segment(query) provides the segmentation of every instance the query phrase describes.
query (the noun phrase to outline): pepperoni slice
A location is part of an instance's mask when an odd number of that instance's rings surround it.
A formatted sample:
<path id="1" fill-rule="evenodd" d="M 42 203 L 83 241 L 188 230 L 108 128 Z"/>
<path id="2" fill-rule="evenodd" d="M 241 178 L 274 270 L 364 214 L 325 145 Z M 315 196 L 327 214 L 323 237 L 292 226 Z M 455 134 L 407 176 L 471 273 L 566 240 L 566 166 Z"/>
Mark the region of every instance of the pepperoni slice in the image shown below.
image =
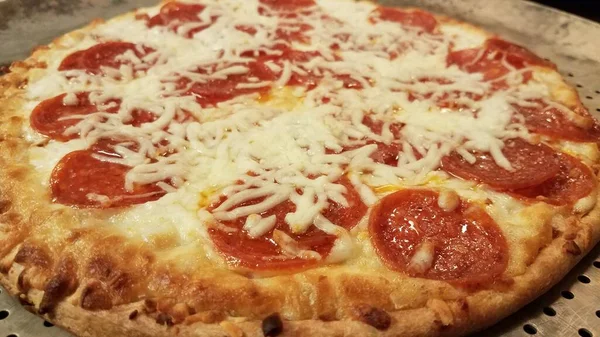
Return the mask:
<path id="1" fill-rule="evenodd" d="M 298 24 L 292 24 L 280 25 L 280 27 L 276 29 L 276 38 L 289 42 L 294 42 L 309 43 L 310 41 L 305 33 L 313 29 L 311 25 L 303 23 Z"/>
<path id="2" fill-rule="evenodd" d="M 474 94 L 474 93 L 457 90 L 450 91 L 446 91 L 441 94 L 432 92 L 420 93 L 410 91 L 408 97 L 409 101 L 422 100 L 435 100 L 437 107 L 456 110 L 465 109 L 470 109 L 469 105 L 464 103 L 466 98 L 470 101 L 478 101 L 482 99 L 483 95 Z M 422 77 L 418 79 L 418 82 L 428 84 L 433 82 L 438 84 L 445 85 L 453 84 L 454 82 L 445 78 Z"/>
<path id="3" fill-rule="evenodd" d="M 499 38 L 491 38 L 486 41 L 486 45 L 488 52 L 493 51 L 501 53 L 506 57 L 506 61 L 514 67 L 518 69 L 524 68 L 525 66 L 532 65 L 547 67 L 554 69 L 556 69 L 556 65 L 549 61 L 538 56 L 529 50 L 523 47 Z"/>
<path id="4" fill-rule="evenodd" d="M 178 80 L 177 85 L 180 88 L 189 87 L 188 94 L 194 95 L 199 103 L 203 106 L 213 105 L 217 103 L 229 100 L 241 95 L 256 93 L 266 93 L 271 90 L 271 85 L 267 85 L 256 87 L 240 87 L 241 84 L 248 83 L 250 78 L 254 78 L 260 81 L 272 81 L 277 79 L 278 75 L 269 68 L 261 61 L 256 61 L 242 65 L 249 68 L 247 73 L 236 75 L 228 75 L 226 79 L 217 79 L 209 80 L 204 83 L 196 82 L 191 83 L 191 80 L 185 77 Z M 207 69 L 199 69 L 198 73 L 206 73 Z"/>
<path id="5" fill-rule="evenodd" d="M 293 74 L 288 82 L 288 85 L 295 86 L 302 86 L 309 90 L 316 88 L 319 84 L 323 76 L 315 75 L 313 72 L 307 71 L 307 73 L 302 75 L 295 73 Z M 334 75 L 334 77 L 343 82 L 343 86 L 348 89 L 362 89 L 362 85 L 357 81 L 348 76 L 344 75 Z"/>
<path id="6" fill-rule="evenodd" d="M 532 65 L 548 67 L 556 70 L 556 66 L 551 62 L 541 58 L 525 48 L 498 38 L 492 38 L 487 40 L 484 47 L 450 52 L 447 58 L 448 65 L 456 64 L 462 69 L 468 72 L 473 73 L 477 72 L 484 74 L 484 80 L 489 81 L 496 80 L 510 72 L 510 69 L 504 64 L 507 63 L 517 69 L 521 69 L 527 66 Z M 503 81 L 494 84 L 495 89 L 505 88 L 508 85 Z M 531 73 L 526 71 L 523 75 L 524 84 L 531 78 Z"/>
<path id="7" fill-rule="evenodd" d="M 281 47 L 283 53 L 282 54 L 279 59 L 280 62 L 284 60 L 288 60 L 293 64 L 304 63 L 308 62 L 316 57 L 321 56 L 321 53 L 317 51 L 300 51 L 285 47 Z M 305 74 L 300 74 L 296 72 L 293 72 L 291 77 L 289 81 L 288 80 L 288 85 L 293 85 L 304 86 L 308 88 L 308 90 L 314 89 L 318 84 L 322 76 L 319 76 L 310 71 L 307 70 Z"/>
<path id="8" fill-rule="evenodd" d="M 62 94 L 46 100 L 40 103 L 32 112 L 30 119 L 30 125 L 36 131 L 53 139 L 61 141 L 66 141 L 78 138 L 79 134 L 73 134 L 65 135 L 65 131 L 70 127 L 75 125 L 82 120 L 73 116 L 82 116 L 98 112 L 109 113 L 117 113 L 120 107 L 121 101 L 118 99 L 112 99 L 99 106 L 92 104 L 89 100 L 89 92 L 81 92 L 76 94 L 77 98 L 75 104 L 64 104 L 66 94 Z M 151 122 L 157 119 L 157 116 L 150 112 L 137 109 L 132 112 L 132 118 L 126 124 L 132 125 L 138 127 L 145 123 Z"/>
<path id="9" fill-rule="evenodd" d="M 52 172 L 50 182 L 53 201 L 59 203 L 71 206 L 86 208 L 110 208 L 127 206 L 157 200 L 166 193 L 155 184 L 136 186 L 133 191 L 126 191 L 125 186 L 125 176 L 131 167 L 99 160 L 92 156 L 96 153 L 92 150 L 82 150 L 69 153 L 61 159 Z"/>
<path id="10" fill-rule="evenodd" d="M 256 93 L 264 94 L 271 90 L 271 85 L 251 86 L 262 81 L 275 81 L 281 76 L 280 72 L 276 72 L 265 64 L 272 61 L 282 69 L 284 60 L 301 67 L 301 63 L 305 63 L 316 57 L 322 55 L 317 51 L 299 51 L 284 45 L 278 45 L 275 49 L 281 51 L 281 55 L 269 55 L 262 53 L 257 56 L 250 52 L 242 53 L 243 57 L 255 57 L 257 60 L 244 64 L 236 64 L 247 67 L 248 71 L 243 74 L 229 74 L 226 79 L 213 79 L 202 83 L 193 81 L 186 77 L 180 78 L 176 84 L 177 88 L 182 89 L 187 88 L 187 94 L 194 95 L 200 105 L 207 106 L 229 100 L 241 95 Z M 301 72 L 293 71 L 287 84 L 293 86 L 302 86 L 310 90 L 314 89 L 324 76 L 307 70 Z M 334 74 L 333 76 L 342 82 L 346 88 L 361 89 L 362 84 L 349 76 Z M 209 74 L 211 69 L 196 69 L 199 74 Z"/>
<path id="11" fill-rule="evenodd" d="M 311 60 L 316 57 L 322 56 L 320 52 L 316 51 L 301 51 L 283 47 L 282 50 L 283 52 L 279 60 L 287 60 L 294 64 L 309 62 Z M 323 76 L 315 74 L 315 73 L 309 70 L 305 70 L 306 74 L 300 74 L 294 71 L 287 85 L 293 85 L 304 86 L 309 90 L 314 89 L 319 83 Z M 361 83 L 348 75 L 342 74 L 332 74 L 335 78 L 343 82 L 343 87 L 350 89 L 362 89 L 363 87 Z"/>
<path id="12" fill-rule="evenodd" d="M 160 13 L 148 19 L 147 24 L 148 27 L 163 26 L 169 26 L 174 31 L 184 23 L 195 22 L 200 22 L 201 20 L 199 16 L 204 10 L 205 6 L 201 4 L 193 4 L 183 3 L 172 1 L 174 2 L 169 2 L 161 7 Z M 193 36 L 194 34 L 203 30 L 211 26 L 216 21 L 217 17 L 211 17 L 211 22 L 192 29 L 186 32 L 185 36 L 189 38 Z"/>
<path id="13" fill-rule="evenodd" d="M 555 205 L 566 205 L 575 203 L 578 200 L 590 194 L 596 187 L 596 179 L 591 169 L 576 158 L 563 153 L 559 155 L 560 161 L 560 172 L 552 178 L 539 185 L 514 191 L 515 195 L 542 201 Z"/>
<path id="14" fill-rule="evenodd" d="M 454 209 L 442 209 L 438 204 L 439 193 L 428 190 L 401 190 L 385 197 L 373 208 L 369 221 L 369 229 L 372 241 L 379 256 L 389 268 L 416 277 L 453 282 L 466 285 L 484 285 L 501 275 L 506 268 L 508 259 L 506 240 L 494 220 L 482 209 L 461 200 Z"/>
<path id="15" fill-rule="evenodd" d="M 367 206 L 363 203 L 351 182 L 346 176 L 337 181 L 337 183 L 345 187 L 347 191 L 344 195 L 348 202 L 348 207 L 344 207 L 343 205 L 332 202 L 329 206 L 323 213 L 326 218 L 332 222 L 348 230 L 354 228 L 367 212 Z"/>
<path id="16" fill-rule="evenodd" d="M 370 156 L 375 162 L 392 166 L 397 166 L 400 154 L 402 151 L 402 145 L 395 141 L 388 144 L 381 142 L 369 142 L 368 140 L 367 144 L 377 144 L 377 149 Z M 369 116 L 365 116 L 362 121 L 363 124 L 371 129 L 375 133 L 381 135 L 383 130 L 383 126 L 384 122 L 382 120 L 374 119 Z M 401 138 L 400 132 L 403 124 L 397 123 L 392 123 L 389 128 L 395 139 L 397 140 Z"/>
<path id="17" fill-rule="evenodd" d="M 155 50 L 147 47 L 140 47 L 132 43 L 126 42 L 115 42 L 100 43 L 85 50 L 81 50 L 73 53 L 66 57 L 61 63 L 58 69 L 62 71 L 67 70 L 78 69 L 85 70 L 89 73 L 94 74 L 101 74 L 101 67 L 119 68 L 123 64 L 131 64 L 131 62 L 119 59 L 118 57 L 128 51 L 132 51 L 139 59 Z"/>
<path id="18" fill-rule="evenodd" d="M 236 25 L 235 28 L 240 31 L 244 32 L 252 36 L 253 36 L 257 33 L 257 29 L 256 28 L 249 25 Z"/>
<path id="19" fill-rule="evenodd" d="M 276 48 L 282 52 L 280 56 L 266 55 L 259 55 L 256 60 L 242 65 L 249 68 L 247 73 L 235 75 L 228 75 L 226 79 L 216 79 L 207 81 L 203 83 L 196 82 L 192 83 L 190 79 L 184 77 L 178 80 L 177 84 L 178 88 L 184 88 L 189 87 L 188 94 L 194 95 L 199 103 L 204 106 L 213 105 L 217 103 L 229 100 L 241 95 L 255 93 L 266 93 L 272 89 L 270 85 L 255 87 L 239 86 L 249 83 L 249 79 L 253 78 L 259 81 L 273 81 L 278 79 L 282 75 L 275 72 L 270 68 L 266 66 L 266 62 L 273 62 L 283 68 L 283 61 L 287 60 L 293 63 L 300 63 L 307 62 L 316 56 L 320 56 L 320 52 L 302 51 L 294 50 L 286 46 L 280 45 Z M 304 73 L 300 74 L 296 72 L 292 73 L 288 85 L 306 86 L 309 90 L 317 86 L 322 76 L 318 76 L 308 70 Z M 361 84 L 355 82 L 353 79 L 340 76 L 340 80 L 342 80 L 347 87 L 356 87 Z M 204 74 L 208 73 L 208 69 L 198 69 L 198 72 Z M 242 54 L 242 56 L 248 57 L 255 56 L 249 54 Z"/>
<path id="20" fill-rule="evenodd" d="M 381 135 L 383 131 L 384 121 L 372 117 L 368 115 L 363 117 L 362 124 L 366 125 L 370 130 L 376 134 Z M 403 126 L 401 123 L 391 123 L 389 127 L 390 131 L 394 137 L 394 139 L 400 139 L 401 137 L 400 133 Z"/>
<path id="21" fill-rule="evenodd" d="M 600 125 L 589 113 L 585 108 L 581 107 L 575 109 L 575 113 L 577 113 L 582 117 L 589 120 L 589 125 L 586 127 L 579 126 L 571 120 L 560 110 L 554 107 L 548 105 L 537 99 L 537 107 L 526 107 L 516 104 L 512 104 L 518 113 L 522 114 L 525 119 L 525 124 L 530 131 L 540 134 L 556 138 L 578 142 L 596 142 L 600 141 Z"/>
<path id="22" fill-rule="evenodd" d="M 502 151 L 504 155 L 511 164 L 514 170 L 510 172 L 499 166 L 489 153 L 476 152 L 472 153 L 476 158 L 476 162 L 472 164 L 468 163 L 460 154 L 453 153 L 443 158 L 441 163 L 444 170 L 451 174 L 464 179 L 480 182 L 501 190 L 512 190 L 537 185 L 555 176 L 560 170 L 559 161 L 554 150 L 543 144 L 534 145 L 518 138 L 506 141 Z"/>
<path id="23" fill-rule="evenodd" d="M 361 145 L 345 146 L 340 152 L 336 152 L 331 150 L 327 150 L 326 153 L 331 154 L 344 152 L 358 149 L 367 145 L 373 144 L 377 144 L 377 149 L 369 156 L 374 162 L 383 164 L 391 166 L 397 166 L 400 154 L 403 150 L 401 145 L 396 142 L 394 142 L 387 144 L 370 140 Z"/>
<path id="24" fill-rule="evenodd" d="M 127 124 L 131 125 L 135 127 L 140 127 L 142 124 L 149 123 L 153 122 L 158 119 L 158 116 L 151 112 L 144 110 L 136 109 L 131 112 L 131 118 L 132 118 Z"/>
<path id="25" fill-rule="evenodd" d="M 317 5 L 314 0 L 259 0 L 260 3 L 269 7 L 274 10 L 283 11 L 283 10 L 288 11 L 298 10 L 304 8 L 309 7 Z"/>
<path id="26" fill-rule="evenodd" d="M 68 118 L 77 115 L 86 115 L 100 111 L 115 113 L 118 111 L 118 106 L 108 104 L 104 107 L 99 107 L 89 102 L 89 93 L 85 92 L 76 93 L 77 101 L 75 105 L 65 105 L 64 100 L 66 93 L 43 101 L 34 108 L 30 118 L 30 124 L 32 128 L 38 132 L 56 140 L 65 141 L 77 138 L 77 134 L 64 135 L 66 129 L 76 124 L 81 120 L 78 118 Z M 114 102 L 121 103 L 116 101 L 109 101 Z"/>
<path id="27" fill-rule="evenodd" d="M 297 66 L 303 71 L 294 71 L 291 76 L 287 84 L 293 86 L 302 86 L 310 90 L 314 89 L 319 83 L 323 76 L 322 74 L 317 74 L 310 70 L 302 68 L 302 64 L 310 61 L 316 57 L 323 56 L 319 51 L 300 51 L 283 44 L 277 44 L 274 49 L 280 51 L 281 55 L 273 56 L 275 55 L 259 54 L 256 62 L 266 68 L 265 62 L 272 61 L 280 67 L 283 67 L 283 62 L 287 61 Z M 343 82 L 343 87 L 350 89 L 363 89 L 362 83 L 358 81 L 346 74 L 331 74 L 337 79 Z M 256 57 L 252 52 L 241 53 L 243 57 Z M 275 74 L 269 70 L 270 74 L 275 78 L 279 78 L 280 74 Z M 269 80 L 267 77 L 265 80 Z"/>
<path id="28" fill-rule="evenodd" d="M 120 140 L 111 138 L 101 138 L 94 143 L 89 149 L 91 151 L 99 154 L 105 156 L 119 158 L 123 158 L 115 150 L 115 146 L 120 145 L 124 146 L 132 151 L 139 151 L 139 144 L 135 142 L 131 141 Z"/>
<path id="29" fill-rule="evenodd" d="M 366 140 L 364 144 L 344 147 L 342 152 L 353 150 L 371 144 L 377 144 L 377 149 L 369 156 L 374 162 L 392 166 L 397 166 L 400 154 L 403 150 L 402 145 L 396 141 L 390 143 L 386 143 L 370 140 Z M 384 122 L 379 119 L 375 119 L 367 115 L 363 118 L 362 123 L 371 129 L 371 131 L 379 135 L 382 134 Z M 391 123 L 389 128 L 393 135 L 395 140 L 399 140 L 402 124 L 398 123 Z M 329 153 L 334 153 L 333 151 L 329 151 Z"/>
<path id="30" fill-rule="evenodd" d="M 386 21 L 396 22 L 402 25 L 420 28 L 425 32 L 432 33 L 437 26 L 437 21 L 433 15 L 427 12 L 419 10 L 414 10 L 408 11 L 395 8 L 385 7 L 379 7 L 376 11 L 379 16 L 379 19 Z"/>
<path id="31" fill-rule="evenodd" d="M 161 7 L 159 14 L 149 19 L 148 24 L 149 27 L 168 25 L 171 21 L 177 20 L 180 22 L 189 22 L 200 21 L 198 16 L 206 7 L 201 4 L 190 4 L 177 2 L 169 2 Z"/>
<path id="32" fill-rule="evenodd" d="M 281 249 L 273 239 L 274 229 L 284 232 L 296 241 L 301 249 L 316 251 L 324 258 L 328 255 L 337 237 L 326 233 L 312 225 L 304 234 L 293 234 L 284 219 L 287 213 L 296 211 L 295 205 L 290 201 L 286 201 L 261 214 L 263 218 L 275 215 L 276 219 L 275 228 L 260 237 L 253 239 L 242 229 L 247 218 L 239 218 L 235 220 L 222 222 L 222 224 L 233 231 L 225 231 L 214 227 L 209 229 L 209 234 L 218 250 L 222 253 L 231 265 L 257 270 L 297 270 L 317 265 L 319 260 L 284 256 Z M 349 204 L 348 208 L 333 202 L 323 215 L 332 222 L 347 229 L 354 227 L 367 211 L 367 207 L 362 202 L 358 194 L 354 189 L 348 179 L 344 177 L 338 182 L 347 188 L 346 198 Z M 255 199 L 239 205 L 242 206 L 258 203 L 264 199 Z"/>
<path id="33" fill-rule="evenodd" d="M 402 147 L 399 143 L 394 143 L 386 144 L 381 142 L 377 142 L 377 150 L 369 156 L 376 162 L 391 166 L 398 166 L 399 155 L 402 151 Z"/>

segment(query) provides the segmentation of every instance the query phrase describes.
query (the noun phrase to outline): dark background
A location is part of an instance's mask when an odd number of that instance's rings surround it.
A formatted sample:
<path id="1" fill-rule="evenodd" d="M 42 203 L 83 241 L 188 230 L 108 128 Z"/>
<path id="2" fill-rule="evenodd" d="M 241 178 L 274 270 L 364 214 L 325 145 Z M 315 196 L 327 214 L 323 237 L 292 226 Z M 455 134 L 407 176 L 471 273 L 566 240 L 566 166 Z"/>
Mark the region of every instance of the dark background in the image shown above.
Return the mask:
<path id="1" fill-rule="evenodd" d="M 534 0 L 535 2 L 566 11 L 595 21 L 600 23 L 600 0 Z"/>

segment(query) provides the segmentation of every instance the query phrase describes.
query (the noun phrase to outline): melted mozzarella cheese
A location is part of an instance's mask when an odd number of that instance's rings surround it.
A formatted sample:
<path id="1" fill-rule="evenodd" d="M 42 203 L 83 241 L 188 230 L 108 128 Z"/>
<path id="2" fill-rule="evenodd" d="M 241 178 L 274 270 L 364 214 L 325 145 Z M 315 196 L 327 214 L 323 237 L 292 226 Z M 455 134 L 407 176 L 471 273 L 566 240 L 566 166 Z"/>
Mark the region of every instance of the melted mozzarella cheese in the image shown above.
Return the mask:
<path id="1" fill-rule="evenodd" d="M 473 29 L 472 27 L 459 23 L 450 22 L 448 23 L 444 23 L 440 25 L 440 29 L 444 35 L 450 36 L 453 38 L 454 48 L 456 50 L 462 50 L 476 48 L 483 46 L 488 36 L 485 32 Z"/>
<path id="2" fill-rule="evenodd" d="M 77 139 L 62 143 L 50 141 L 45 147 L 31 147 L 29 151 L 29 158 L 30 162 L 36 170 L 41 178 L 41 182 L 44 186 L 49 184 L 50 176 L 53 169 L 64 156 L 71 152 L 87 148 L 87 145 L 85 141 L 80 139 Z"/>
<path id="3" fill-rule="evenodd" d="M 422 274 L 431 268 L 434 258 L 434 252 L 435 248 L 434 244 L 430 241 L 423 241 L 416 249 L 409 263 L 408 268 L 411 272 L 418 274 Z"/>
<path id="4" fill-rule="evenodd" d="M 276 216 L 272 215 L 266 218 L 262 218 L 259 214 L 250 214 L 246 219 L 245 225 L 244 225 L 243 229 L 247 231 L 249 236 L 252 238 L 257 238 L 262 236 L 269 231 L 275 227 L 276 221 Z"/>
<path id="5" fill-rule="evenodd" d="M 76 92 L 90 91 L 90 102 L 100 106 L 116 98 L 121 101 L 117 114 L 99 112 L 87 115 L 66 131 L 82 138 L 64 143 L 50 140 L 45 147 L 31 147 L 31 161 L 46 184 L 52 169 L 65 153 L 84 148 L 103 137 L 127 137 L 139 145 L 137 152 L 117 145 L 121 158 L 96 157 L 132 167 L 126 176 L 126 187 L 169 180 L 173 182 L 162 199 L 133 207 L 112 217 L 111 222 L 125 232 L 149 240 L 153 236 L 170 235 L 180 244 L 207 239 L 206 228 L 210 223 L 246 217 L 244 228 L 251 237 L 260 237 L 275 227 L 274 217 L 261 218 L 260 214 L 288 200 L 296 207 L 284 219 L 293 234 L 301 234 L 313 226 L 338 237 L 327 260 L 335 263 L 353 256 L 353 241 L 342 227 L 323 218 L 322 212 L 333 203 L 347 206 L 346 189 L 338 180 L 347 174 L 365 204 L 372 205 L 383 195 L 376 190 L 382 186 L 442 186 L 456 189 L 459 196 L 481 202 L 491 198 L 495 205 L 487 208 L 497 220 L 523 207 L 506 195 L 480 191 L 474 183 L 458 181 L 436 171 L 442 157 L 455 150 L 471 162 L 470 150 L 489 151 L 500 167 L 513 169 L 502 153 L 505 138 L 530 137 L 509 103 L 552 94 L 543 80 L 535 81 L 508 91 L 493 91 L 481 74 L 469 74 L 454 66 L 447 67 L 446 58 L 450 45 L 458 49 L 479 47 L 487 36 L 455 24 L 441 24 L 441 35 L 432 35 L 391 22 L 370 22 L 373 3 L 338 0 L 318 0 L 321 10 L 303 16 L 301 21 L 313 27 L 305 32 L 311 43 L 292 43 L 294 49 L 321 53 L 304 62 L 269 62 L 265 65 L 279 76 L 273 82 L 253 79 L 237 84 L 237 88 L 272 88 L 268 95 L 249 94 L 203 108 L 194 96 L 174 83 L 182 76 L 199 83 L 248 73 L 246 52 L 278 55 L 276 29 L 285 19 L 258 14 L 259 0 L 206 1 L 201 23 L 184 24 L 175 31 L 168 27 L 147 28 L 144 22 L 129 16 L 98 25 L 82 39 L 65 39 L 63 50 L 52 50 L 45 75 L 28 85 L 28 97 L 35 103 L 66 92 L 63 104 L 77 105 Z M 57 71 L 60 61 L 70 53 L 107 40 L 129 41 L 155 50 L 140 58 L 130 51 L 116 57 L 126 63 L 117 68 L 102 68 L 106 76 L 95 76 L 81 70 Z M 366 139 L 387 144 L 393 141 L 391 123 L 404 124 L 400 133 L 403 149 L 396 167 L 376 163 L 370 157 L 378 146 L 361 144 L 358 140 Z M 287 255 L 321 260 L 319 253 L 299 249 L 290 236 L 278 230 L 275 236 Z M 316 88 L 286 87 L 293 75 L 310 73 L 323 77 Z M 136 128 L 128 124 L 136 108 L 151 112 L 159 118 Z M 366 114 L 383 122 L 382 133 L 376 133 L 363 123 Z M 454 94 L 461 108 L 440 108 L 437 101 Z M 211 21 L 214 15 L 215 22 L 189 39 L 186 33 Z M 205 208 L 223 195 L 228 199 L 209 213 Z M 341 75 L 361 85 L 361 89 L 345 88 Z M 254 36 L 234 28 L 240 24 L 257 28 Z M 162 141 L 167 140 L 171 156 L 159 156 Z M 442 200 L 443 208 L 455 207 L 453 197 Z M 522 72 L 513 70 L 505 79 L 518 80 Z M 158 11 L 158 6 L 140 11 L 154 16 Z M 179 118 L 185 111 L 196 118 L 192 121 Z M 32 140 L 40 136 L 26 129 Z M 335 52 L 329 47 L 334 44 L 340 47 Z M 336 20 L 323 18 L 323 12 Z M 257 204 L 244 204 L 262 198 Z"/>
<path id="6" fill-rule="evenodd" d="M 318 252 L 304 249 L 300 248 L 298 242 L 284 232 L 276 229 L 273 233 L 273 241 L 278 244 L 281 249 L 284 256 L 294 258 L 299 258 L 309 260 L 321 260 L 322 256 Z"/>
<path id="7" fill-rule="evenodd" d="M 449 190 L 444 190 L 440 192 L 438 199 L 438 206 L 442 209 L 447 212 L 451 212 L 455 210 L 459 205 L 460 203 L 460 199 L 457 193 L 453 191 Z"/>

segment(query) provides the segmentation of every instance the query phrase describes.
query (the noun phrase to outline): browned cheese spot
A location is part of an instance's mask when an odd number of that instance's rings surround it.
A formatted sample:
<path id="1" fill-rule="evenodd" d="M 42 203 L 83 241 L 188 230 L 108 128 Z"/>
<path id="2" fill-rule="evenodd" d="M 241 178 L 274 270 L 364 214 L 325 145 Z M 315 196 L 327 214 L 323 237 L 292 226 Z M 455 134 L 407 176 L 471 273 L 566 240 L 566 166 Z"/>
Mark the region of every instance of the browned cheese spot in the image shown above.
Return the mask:
<path id="1" fill-rule="evenodd" d="M 76 278 L 76 268 L 74 263 L 71 258 L 64 258 L 59 262 L 54 274 L 47 283 L 44 290 L 44 294 L 41 301 L 39 309 L 39 313 L 42 314 L 50 313 L 58 303 L 74 292 L 77 288 L 78 282 Z"/>
<path id="2" fill-rule="evenodd" d="M 283 323 L 279 314 L 278 313 L 274 313 L 262 320 L 262 330 L 265 337 L 274 337 L 280 335 L 283 331 Z"/>
<path id="3" fill-rule="evenodd" d="M 131 312 L 128 317 L 130 319 L 128 320 L 132 320 L 136 319 L 139 313 L 138 310 L 135 310 Z"/>
<path id="4" fill-rule="evenodd" d="M 27 293 L 30 289 L 30 285 L 28 281 L 27 280 L 26 275 L 27 269 L 24 269 L 19 275 L 17 281 L 17 287 L 19 291 L 23 293 Z"/>
<path id="5" fill-rule="evenodd" d="M 27 266 L 37 266 L 42 268 L 46 268 L 50 266 L 51 260 L 47 252 L 42 248 L 33 243 L 26 242 L 19 250 L 16 255 L 14 261 L 20 264 Z"/>
<path id="6" fill-rule="evenodd" d="M 156 300 L 152 299 L 145 299 L 144 302 L 144 311 L 147 313 L 153 313 L 157 311 L 157 304 Z"/>
<path id="7" fill-rule="evenodd" d="M 165 313 L 160 313 L 157 315 L 156 322 L 157 323 L 161 325 L 171 326 L 174 324 L 171 316 Z"/>
<path id="8" fill-rule="evenodd" d="M 581 249 L 575 241 L 571 240 L 567 240 L 563 245 L 563 251 L 567 253 L 571 254 L 575 256 L 582 254 L 582 250 Z"/>
<path id="9" fill-rule="evenodd" d="M 11 201 L 9 200 L 0 200 L 0 214 L 3 214 L 9 211 L 12 205 Z"/>
<path id="10" fill-rule="evenodd" d="M 356 308 L 356 315 L 359 320 L 379 330 L 386 330 L 390 327 L 391 323 L 391 317 L 385 310 L 370 306 L 366 305 L 361 305 Z"/>
<path id="11" fill-rule="evenodd" d="M 109 293 L 101 282 L 94 280 L 87 285 L 83 290 L 81 296 L 81 307 L 88 310 L 106 310 L 111 309 L 113 305 L 111 297 Z"/>

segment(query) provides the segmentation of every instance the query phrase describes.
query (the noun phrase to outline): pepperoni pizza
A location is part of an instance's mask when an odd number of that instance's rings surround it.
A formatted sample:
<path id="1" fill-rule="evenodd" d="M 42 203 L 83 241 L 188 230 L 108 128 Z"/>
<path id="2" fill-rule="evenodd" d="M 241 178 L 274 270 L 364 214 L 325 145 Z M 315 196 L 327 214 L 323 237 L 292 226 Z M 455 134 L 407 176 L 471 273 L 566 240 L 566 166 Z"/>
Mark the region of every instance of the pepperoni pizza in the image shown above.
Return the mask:
<path id="1" fill-rule="evenodd" d="M 26 305 L 48 319 L 81 336 L 459 336 L 488 326 L 526 304 L 559 280 L 600 238 L 597 177 L 600 125 L 581 103 L 575 90 L 564 82 L 553 63 L 521 47 L 470 25 L 417 9 L 402 9 L 345 0 L 173 0 L 104 22 L 97 21 L 37 49 L 28 60 L 14 63 L 0 82 L 0 281 Z"/>

